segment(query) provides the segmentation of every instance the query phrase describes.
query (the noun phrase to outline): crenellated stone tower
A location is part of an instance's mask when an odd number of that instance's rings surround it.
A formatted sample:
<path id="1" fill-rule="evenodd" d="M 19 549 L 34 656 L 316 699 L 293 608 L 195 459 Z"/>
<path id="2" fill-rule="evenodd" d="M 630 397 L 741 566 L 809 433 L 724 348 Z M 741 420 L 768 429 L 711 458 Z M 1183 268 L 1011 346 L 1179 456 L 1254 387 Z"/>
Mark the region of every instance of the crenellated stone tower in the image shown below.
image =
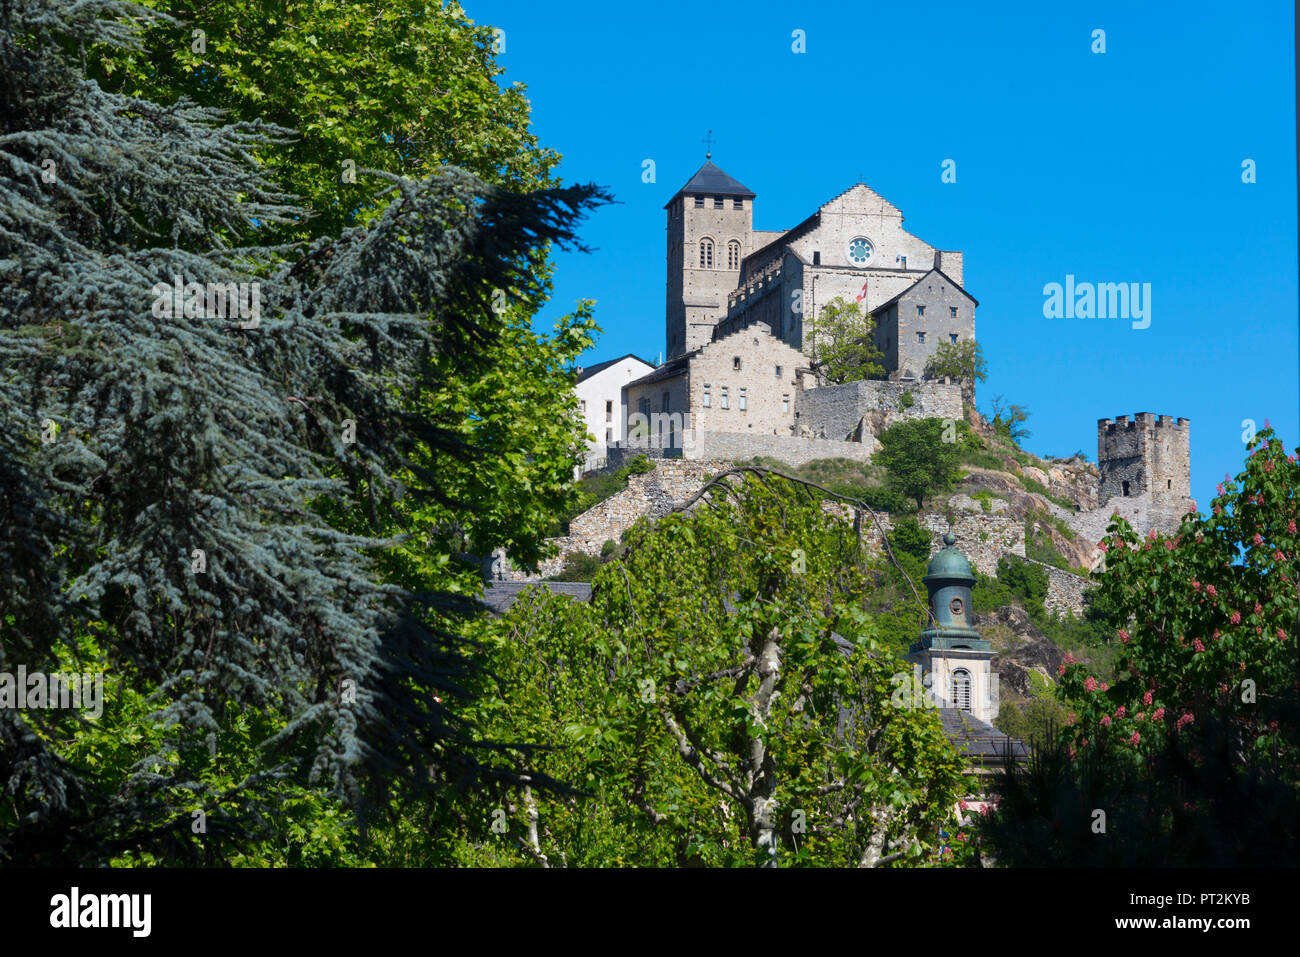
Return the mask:
<path id="1" fill-rule="evenodd" d="M 1153 502 L 1171 507 L 1190 505 L 1190 423 L 1188 419 L 1139 412 L 1131 422 L 1128 416 L 1098 420 L 1098 465 L 1100 472 L 1100 500 L 1102 504 L 1113 497 L 1135 497 L 1150 494 Z"/>

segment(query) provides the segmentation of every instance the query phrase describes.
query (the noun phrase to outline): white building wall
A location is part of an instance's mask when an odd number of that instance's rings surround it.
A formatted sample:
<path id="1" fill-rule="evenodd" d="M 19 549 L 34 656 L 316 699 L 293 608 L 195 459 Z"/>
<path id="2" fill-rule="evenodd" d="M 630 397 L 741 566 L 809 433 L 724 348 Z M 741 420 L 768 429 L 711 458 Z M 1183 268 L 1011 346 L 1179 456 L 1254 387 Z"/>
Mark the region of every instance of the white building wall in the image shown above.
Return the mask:
<path id="1" fill-rule="evenodd" d="M 623 387 L 628 383 L 653 371 L 654 366 L 633 357 L 624 358 L 577 384 L 575 390 L 588 435 L 588 446 L 583 466 L 575 469 L 575 477 L 580 477 L 582 472 L 594 469 L 605 459 L 609 444 L 624 441 L 626 437 L 627 410 L 623 406 Z"/>

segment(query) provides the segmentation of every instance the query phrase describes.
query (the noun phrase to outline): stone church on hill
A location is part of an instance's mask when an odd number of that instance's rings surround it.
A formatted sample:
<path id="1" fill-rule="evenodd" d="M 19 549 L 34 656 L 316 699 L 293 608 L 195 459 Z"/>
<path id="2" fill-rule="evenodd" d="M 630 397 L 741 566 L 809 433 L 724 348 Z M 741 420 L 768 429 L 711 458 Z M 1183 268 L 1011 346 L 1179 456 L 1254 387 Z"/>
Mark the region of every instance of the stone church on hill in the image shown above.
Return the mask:
<path id="1" fill-rule="evenodd" d="M 974 338 L 976 300 L 963 289 L 963 253 L 937 249 L 903 229 L 902 211 L 860 182 L 829 201 L 792 229 L 768 231 L 753 228 L 756 194 L 708 160 L 667 203 L 667 272 L 666 343 L 669 360 L 687 354 L 758 322 L 766 326 L 772 336 L 794 348 L 806 351 L 805 317 L 817 317 L 826 303 L 838 297 L 858 304 L 876 318 L 876 343 L 885 357 L 886 372 L 897 378 L 918 379 L 938 344 Z"/>

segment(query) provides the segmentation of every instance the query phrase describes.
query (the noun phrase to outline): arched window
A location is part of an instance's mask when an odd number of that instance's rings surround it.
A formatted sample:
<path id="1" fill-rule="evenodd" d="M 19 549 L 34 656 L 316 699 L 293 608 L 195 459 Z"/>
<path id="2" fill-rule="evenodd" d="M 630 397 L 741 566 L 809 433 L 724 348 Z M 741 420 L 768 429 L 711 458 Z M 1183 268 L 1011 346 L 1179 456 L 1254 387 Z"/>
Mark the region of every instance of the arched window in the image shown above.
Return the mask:
<path id="1" fill-rule="evenodd" d="M 733 240 L 728 242 L 727 247 L 727 268 L 730 270 L 739 270 L 741 257 L 741 247 L 738 241 Z"/>
<path id="2" fill-rule="evenodd" d="M 955 669 L 952 675 L 952 696 L 953 706 L 959 710 L 967 712 L 972 712 L 971 674 L 965 669 Z"/>
<path id="3" fill-rule="evenodd" d="M 712 269 L 714 264 L 714 245 L 712 240 L 708 238 L 702 238 L 700 242 L 699 250 L 700 268 L 705 269 Z"/>

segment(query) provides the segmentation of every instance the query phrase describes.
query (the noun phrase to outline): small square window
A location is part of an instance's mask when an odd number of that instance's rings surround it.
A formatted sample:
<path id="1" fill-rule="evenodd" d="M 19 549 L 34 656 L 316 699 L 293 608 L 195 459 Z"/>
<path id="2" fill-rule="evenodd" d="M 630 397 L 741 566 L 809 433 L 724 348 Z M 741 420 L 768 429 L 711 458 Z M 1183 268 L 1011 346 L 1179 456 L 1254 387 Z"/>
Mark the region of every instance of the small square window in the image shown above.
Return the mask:
<path id="1" fill-rule="evenodd" d="M 954 318 L 958 317 L 958 307 L 950 307 L 950 316 Z"/>
<path id="2" fill-rule="evenodd" d="M 720 209 L 724 208 L 724 201 L 723 197 L 714 197 L 714 209 Z"/>
<path id="3" fill-rule="evenodd" d="M 950 342 L 954 344 L 958 342 L 958 334 L 950 334 Z"/>
<path id="4" fill-rule="evenodd" d="M 728 389 L 724 386 L 721 390 L 721 400 L 720 405 L 722 409 L 729 409 L 729 404 Z"/>
<path id="5" fill-rule="evenodd" d="M 670 407 L 670 393 L 664 392 L 662 395 L 662 412 L 668 412 Z"/>
<path id="6" fill-rule="evenodd" d="M 743 198 L 733 198 L 733 209 L 744 209 L 744 202 Z"/>
<path id="7" fill-rule="evenodd" d="M 789 395 L 782 395 L 782 413 L 789 413 Z"/>
<path id="8" fill-rule="evenodd" d="M 925 343 L 925 332 L 916 332 L 918 343 Z"/>
<path id="9" fill-rule="evenodd" d="M 705 204 L 705 196 L 694 196 L 694 208 L 704 208 Z"/>
<path id="10" fill-rule="evenodd" d="M 612 410 L 613 404 L 612 400 L 606 400 L 605 407 L 606 421 L 612 421 Z"/>
<path id="11" fill-rule="evenodd" d="M 580 400 L 580 412 L 585 415 L 586 411 L 586 400 Z"/>
<path id="12" fill-rule="evenodd" d="M 741 368 L 741 359 L 738 355 L 733 358 L 733 370 L 739 371 Z"/>
<path id="13" fill-rule="evenodd" d="M 739 410 L 744 412 L 747 408 L 747 397 L 745 388 L 741 388 L 739 391 Z"/>
<path id="14" fill-rule="evenodd" d="M 917 305 L 916 308 L 918 316 L 923 316 L 925 313 L 925 305 Z"/>
<path id="15" fill-rule="evenodd" d="M 813 256 L 813 265 L 817 266 L 821 264 L 821 260 L 820 251 L 814 251 Z"/>
<path id="16" fill-rule="evenodd" d="M 711 407 L 711 399 L 710 388 L 707 384 L 703 387 L 702 400 L 702 407 L 707 408 Z"/>
<path id="17" fill-rule="evenodd" d="M 775 374 L 777 378 L 781 377 L 782 373 L 782 367 L 779 365 L 775 365 Z"/>
<path id="18" fill-rule="evenodd" d="M 606 443 L 608 444 L 612 443 L 613 439 L 613 432 L 612 428 L 606 428 Z"/>

